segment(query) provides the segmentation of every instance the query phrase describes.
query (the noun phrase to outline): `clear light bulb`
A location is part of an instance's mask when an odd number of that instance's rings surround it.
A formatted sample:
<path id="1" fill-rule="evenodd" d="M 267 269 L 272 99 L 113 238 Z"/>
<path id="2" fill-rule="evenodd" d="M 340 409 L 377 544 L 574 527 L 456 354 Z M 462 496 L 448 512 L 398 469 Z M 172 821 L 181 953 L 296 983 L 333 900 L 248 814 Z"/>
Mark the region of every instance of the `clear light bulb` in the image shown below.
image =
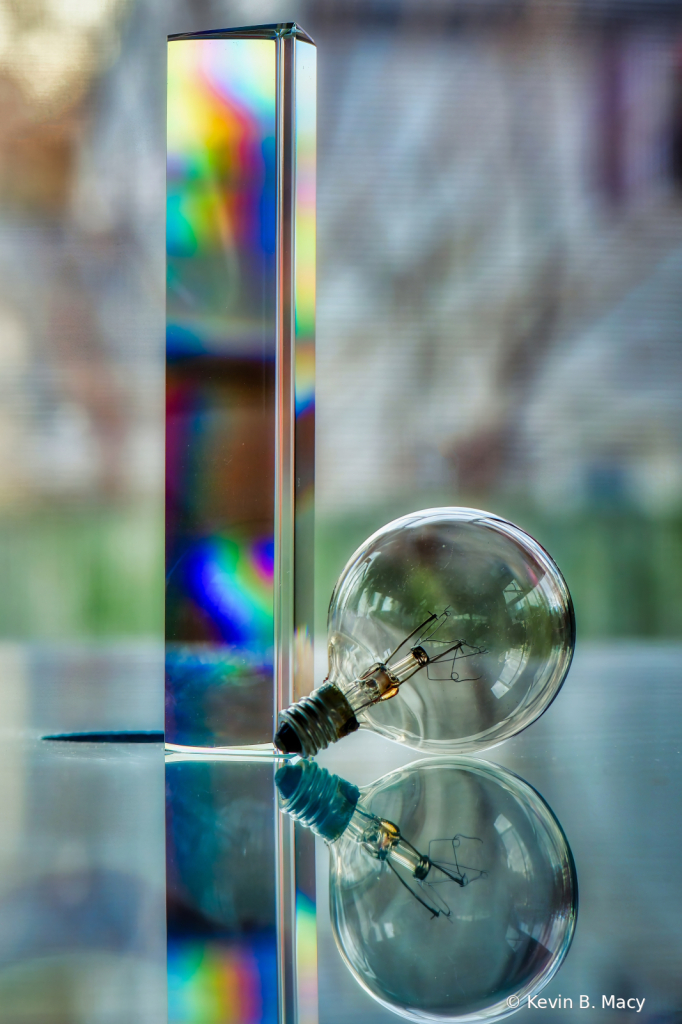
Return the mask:
<path id="1" fill-rule="evenodd" d="M 577 917 L 577 883 L 572 855 L 563 831 L 547 804 L 528 784 L 499 766 L 462 757 L 428 759 L 394 771 L 362 790 L 304 759 L 279 769 L 276 778 L 281 808 L 326 840 L 330 849 L 330 915 L 336 943 L 352 975 L 371 996 L 395 1013 L 418 1021 L 490 1021 L 502 1018 L 543 988 L 559 968 L 570 946 Z"/>
<path id="2" fill-rule="evenodd" d="M 570 667 L 575 641 L 574 615 L 569 590 L 555 562 L 530 535 L 506 520 L 486 512 L 464 508 L 439 508 L 414 513 L 388 524 L 364 542 L 347 563 L 334 589 L 328 616 L 329 674 L 326 683 L 280 714 L 275 744 L 283 752 L 308 756 L 362 726 L 407 745 L 437 753 L 468 753 L 491 746 L 517 733 L 536 719 L 554 699 Z"/>

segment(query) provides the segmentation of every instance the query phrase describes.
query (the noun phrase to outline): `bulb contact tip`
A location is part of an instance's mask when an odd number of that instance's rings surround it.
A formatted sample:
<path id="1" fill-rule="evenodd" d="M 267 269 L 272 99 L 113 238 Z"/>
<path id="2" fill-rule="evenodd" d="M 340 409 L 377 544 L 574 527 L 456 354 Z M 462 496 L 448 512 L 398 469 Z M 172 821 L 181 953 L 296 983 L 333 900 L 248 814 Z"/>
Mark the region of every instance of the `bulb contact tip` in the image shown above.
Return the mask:
<path id="1" fill-rule="evenodd" d="M 302 755 L 303 753 L 301 742 L 297 732 L 288 722 L 284 721 L 275 735 L 273 741 L 278 750 L 284 754 L 297 755 Z"/>

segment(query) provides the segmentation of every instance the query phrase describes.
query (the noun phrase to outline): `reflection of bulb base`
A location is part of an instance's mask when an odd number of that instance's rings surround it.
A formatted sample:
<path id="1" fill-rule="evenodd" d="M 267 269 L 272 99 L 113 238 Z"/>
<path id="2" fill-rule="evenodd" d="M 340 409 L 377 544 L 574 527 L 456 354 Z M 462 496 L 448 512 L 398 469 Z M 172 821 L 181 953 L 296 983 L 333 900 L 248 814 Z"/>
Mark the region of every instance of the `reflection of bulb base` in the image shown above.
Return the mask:
<path id="1" fill-rule="evenodd" d="M 279 793 L 281 808 L 325 840 L 331 843 L 343 834 L 354 812 L 359 796 L 357 787 L 319 767 L 315 762 L 300 761 L 295 764 L 286 764 L 278 770 L 275 780 Z"/>
<path id="2" fill-rule="evenodd" d="M 313 756 L 319 751 L 359 728 L 359 724 L 347 699 L 338 687 L 332 683 L 326 683 L 279 714 L 278 723 L 278 731 L 274 738 L 275 746 L 285 754 L 296 754 L 306 757 Z"/>

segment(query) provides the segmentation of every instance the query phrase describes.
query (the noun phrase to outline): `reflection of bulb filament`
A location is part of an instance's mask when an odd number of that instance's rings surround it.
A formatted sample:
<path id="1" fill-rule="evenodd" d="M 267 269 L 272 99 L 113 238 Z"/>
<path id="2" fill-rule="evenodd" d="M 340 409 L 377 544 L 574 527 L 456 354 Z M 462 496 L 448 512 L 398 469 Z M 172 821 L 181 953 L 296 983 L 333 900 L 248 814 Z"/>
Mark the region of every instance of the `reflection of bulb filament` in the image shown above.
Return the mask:
<path id="1" fill-rule="evenodd" d="M 360 791 L 349 783 L 321 768 L 314 762 L 302 760 L 295 764 L 288 763 L 278 770 L 275 780 L 282 809 L 332 845 L 344 835 L 356 843 L 369 855 L 388 867 L 415 900 L 436 917 L 451 918 L 452 910 L 441 894 L 442 886 L 452 882 L 461 889 L 472 882 L 487 877 L 487 871 L 460 863 L 458 851 L 463 841 L 483 845 L 480 839 L 459 834 L 447 839 L 434 839 L 429 842 L 428 855 L 423 855 L 403 836 L 395 824 L 364 809 L 359 801 Z M 439 843 L 443 854 L 438 855 Z"/>
<path id="2" fill-rule="evenodd" d="M 395 824 L 367 813 L 358 806 L 351 828 L 361 845 L 373 856 L 385 863 L 411 895 L 435 917 L 450 918 L 452 912 L 448 904 L 434 887 L 452 882 L 462 888 L 474 881 L 486 877 L 486 871 L 459 864 L 457 850 L 463 840 L 480 843 L 480 839 L 457 834 L 450 839 L 436 839 L 429 841 L 429 855 L 423 855 L 403 837 Z M 432 857 L 432 847 L 437 843 L 445 843 L 451 847 L 453 861 Z M 418 887 L 418 892 L 401 874 L 399 869 L 404 869 Z M 358 819 L 365 819 L 366 823 L 358 835 Z"/>
<path id="3" fill-rule="evenodd" d="M 353 710 L 357 713 L 378 702 L 389 699 L 397 694 L 400 686 L 426 666 L 428 679 L 451 680 L 457 682 L 475 681 L 478 677 L 461 678 L 455 667 L 457 661 L 485 653 L 484 648 L 470 644 L 465 639 L 445 639 L 436 635 L 450 615 L 450 609 L 446 608 L 440 616 L 433 613 L 404 639 L 388 656 L 384 662 L 377 663 L 361 675 L 351 689 L 359 689 L 360 702 L 350 699 Z M 447 664 L 451 662 L 449 676 L 433 676 L 430 671 L 432 666 L 438 663 Z M 416 636 L 415 641 L 408 654 L 399 661 L 391 664 L 400 650 Z M 423 644 L 446 645 L 446 649 L 431 655 Z"/>

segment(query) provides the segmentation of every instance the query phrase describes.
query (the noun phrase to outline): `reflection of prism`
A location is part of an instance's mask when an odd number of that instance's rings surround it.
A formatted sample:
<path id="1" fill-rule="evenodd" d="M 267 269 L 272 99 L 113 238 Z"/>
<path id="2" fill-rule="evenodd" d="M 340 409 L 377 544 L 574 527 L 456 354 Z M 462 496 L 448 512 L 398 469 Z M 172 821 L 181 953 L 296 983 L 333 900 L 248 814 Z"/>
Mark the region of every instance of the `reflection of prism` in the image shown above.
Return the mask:
<path id="1" fill-rule="evenodd" d="M 513 648 L 506 652 L 504 665 L 498 679 L 491 688 L 492 693 L 499 699 L 506 694 L 523 672 L 529 659 L 528 651 L 524 648 Z"/>
<path id="2" fill-rule="evenodd" d="M 507 854 L 507 863 L 511 871 L 523 873 L 530 862 L 530 857 L 521 837 L 504 815 L 500 814 L 494 822 L 494 828 L 499 834 Z"/>
<path id="3" fill-rule="evenodd" d="M 315 122 L 315 45 L 301 29 L 291 24 L 173 36 L 168 45 L 167 378 L 166 543 L 167 739 L 180 744 L 236 745 L 263 742 L 271 738 L 275 687 L 283 705 L 312 689 L 312 530 L 314 462 Z"/>
<path id="4" fill-rule="evenodd" d="M 532 937 L 516 932 L 517 938 L 515 944 L 507 936 L 507 941 L 514 954 L 507 965 L 509 985 L 513 986 L 530 973 L 535 974 L 542 974 L 550 963 L 552 954 L 543 944 Z"/>

